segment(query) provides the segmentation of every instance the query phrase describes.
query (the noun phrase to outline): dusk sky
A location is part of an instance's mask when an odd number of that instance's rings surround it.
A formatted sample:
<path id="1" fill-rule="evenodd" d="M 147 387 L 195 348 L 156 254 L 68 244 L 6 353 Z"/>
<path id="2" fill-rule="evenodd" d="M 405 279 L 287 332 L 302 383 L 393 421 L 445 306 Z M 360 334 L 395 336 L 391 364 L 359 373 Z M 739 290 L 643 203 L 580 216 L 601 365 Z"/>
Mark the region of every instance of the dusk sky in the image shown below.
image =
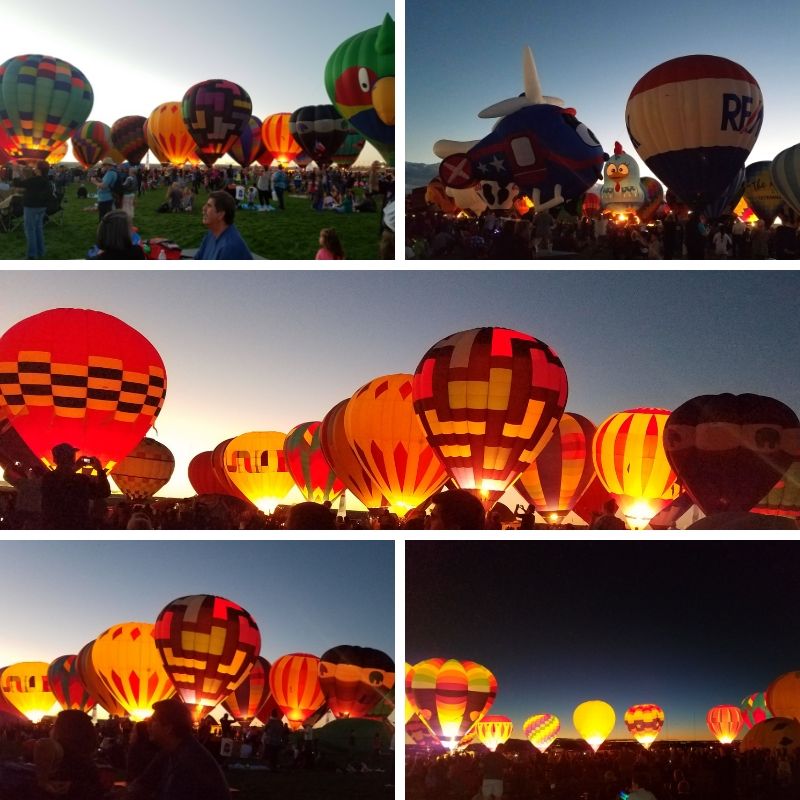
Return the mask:
<path id="1" fill-rule="evenodd" d="M 349 644 L 373 647 L 394 655 L 394 545 L 390 542 L 321 542 L 237 541 L 31 542 L 5 541 L 0 576 L 6 597 L 13 598 L 14 614 L 6 614 L 0 622 L 0 666 L 24 660 L 48 661 L 62 655 L 74 653 L 113 624 L 131 621 L 154 622 L 162 608 L 176 598 L 191 594 L 216 594 L 238 603 L 254 617 L 262 635 L 261 655 L 271 661 L 288 652 L 307 652 L 318 655 L 334 645 Z"/>
<path id="2" fill-rule="evenodd" d="M 339 0 L 335 3 L 312 0 L 296 6 L 274 0 L 239 0 L 227 5 L 208 0 L 168 2 L 143 0 L 112 11 L 104 0 L 84 0 L 72 7 L 56 0 L 38 0 L 35 6 L 4 4 L 3 18 L 4 43 L 0 63 L 18 54 L 35 53 L 62 58 L 84 72 L 94 90 L 94 105 L 89 119 L 111 124 L 126 115 L 148 116 L 161 103 L 180 100 L 193 84 L 212 78 L 225 78 L 241 85 L 251 96 L 254 114 L 262 119 L 274 113 L 291 112 L 300 106 L 330 103 L 324 84 L 324 69 L 330 55 L 341 42 L 360 31 L 379 25 L 387 12 L 394 14 L 393 4 L 377 3 L 372 0 Z M 368 142 L 358 161 L 367 165 L 379 155 Z"/>
<path id="3" fill-rule="evenodd" d="M 551 712 L 561 719 L 561 736 L 577 737 L 572 721 L 572 710 L 584 700 L 603 699 L 615 708 L 617 723 L 611 738 L 629 738 L 622 716 L 629 705 L 652 702 L 664 708 L 666 721 L 660 738 L 712 738 L 704 722 L 707 710 L 717 704 L 738 704 L 747 695 L 764 690 L 775 677 L 800 668 L 800 643 L 784 612 L 800 603 L 800 588 L 795 578 L 800 562 L 796 542 L 538 542 L 407 542 L 406 547 L 406 660 L 412 664 L 432 656 L 476 661 L 490 669 L 498 680 L 498 696 L 490 712 L 512 718 L 515 738 L 524 738 L 522 722 L 534 713 Z"/>
<path id="4" fill-rule="evenodd" d="M 642 406 L 672 409 L 699 393 L 752 392 L 773 396 L 800 412 L 800 374 L 792 366 L 800 361 L 796 305 L 797 273 L 786 271 L 344 271 L 105 271 L 0 271 L 0 334 L 18 321 L 46 309 L 61 307 L 91 308 L 116 315 L 147 337 L 161 354 L 168 376 L 167 396 L 153 436 L 171 449 L 177 461 L 173 477 L 160 494 L 170 496 L 193 495 L 186 471 L 190 458 L 227 438 L 252 430 L 288 431 L 298 423 L 321 419 L 334 405 L 380 374 L 413 373 L 427 348 L 449 334 L 485 325 L 505 326 L 535 336 L 557 350 L 570 380 L 567 409 L 587 416 L 597 424 L 616 411 Z"/>
<path id="5" fill-rule="evenodd" d="M 796 31 L 800 22 L 800 5 L 794 0 L 767 0 L 756 5 L 747 0 L 675 1 L 668 3 L 612 4 L 565 0 L 555 3 L 538 0 L 511 0 L 500 5 L 466 0 L 457 4 L 424 0 L 408 0 L 406 7 L 406 105 L 406 161 L 437 163 L 431 147 L 437 139 L 476 140 L 489 132 L 495 120 L 478 120 L 477 115 L 485 106 L 522 93 L 522 48 L 532 47 L 544 94 L 560 97 L 594 133 L 609 154 L 617 140 L 635 157 L 625 126 L 624 113 L 629 93 L 640 77 L 660 63 L 682 55 L 703 54 L 722 56 L 742 65 L 757 79 L 764 98 L 764 124 L 748 162 L 773 159 L 780 151 L 797 143 L 796 110 L 800 101 L 800 87 L 789 64 L 797 63 Z M 651 174 L 639 157 L 642 175 Z"/>

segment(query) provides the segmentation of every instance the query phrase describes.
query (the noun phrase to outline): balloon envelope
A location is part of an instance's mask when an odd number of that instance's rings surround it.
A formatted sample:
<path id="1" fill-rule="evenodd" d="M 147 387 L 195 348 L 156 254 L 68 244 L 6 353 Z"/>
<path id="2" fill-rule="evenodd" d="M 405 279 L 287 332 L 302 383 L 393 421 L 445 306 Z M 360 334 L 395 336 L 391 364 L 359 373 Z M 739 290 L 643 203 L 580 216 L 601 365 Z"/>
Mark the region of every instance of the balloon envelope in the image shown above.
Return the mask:
<path id="1" fill-rule="evenodd" d="M 770 750 L 781 756 L 787 752 L 791 753 L 800 749 L 800 722 L 794 719 L 775 717 L 758 723 L 746 733 L 739 746 L 739 751 L 744 753 L 753 750 Z"/>
<path id="2" fill-rule="evenodd" d="M 750 695 L 742 700 L 740 707 L 744 724 L 750 729 L 759 723 L 774 716 L 767 706 L 766 692 L 758 692 Z"/>
<path id="3" fill-rule="evenodd" d="M 300 490 L 306 500 L 318 503 L 334 500 L 345 489 L 345 485 L 338 479 L 325 458 L 321 448 L 320 437 L 320 422 L 314 421 L 295 426 L 286 436 L 284 447 L 284 454 L 287 468 L 295 484 Z"/>
<path id="4" fill-rule="evenodd" d="M 97 121 L 87 121 L 73 135 L 71 139 L 73 155 L 84 168 L 89 169 L 110 154 L 112 148 L 111 131 L 108 125 Z"/>
<path id="5" fill-rule="evenodd" d="M 544 753 L 557 737 L 560 730 L 560 721 L 558 717 L 552 714 L 545 713 L 533 715 L 525 721 L 523 727 L 525 735 L 540 752 Z"/>
<path id="6" fill-rule="evenodd" d="M 273 114 L 265 118 L 261 130 L 262 140 L 266 150 L 270 155 L 272 159 L 276 159 L 284 166 L 293 160 L 295 155 L 301 154 L 302 149 L 292 136 L 290 132 L 289 121 L 292 114 L 286 112 Z"/>
<path id="7" fill-rule="evenodd" d="M 79 679 L 83 683 L 90 695 L 96 699 L 97 703 L 105 709 L 112 716 L 126 716 L 125 709 L 95 668 L 92 655 L 95 639 L 83 646 L 79 652 L 75 663 Z"/>
<path id="8" fill-rule="evenodd" d="M 710 709 L 707 714 L 707 725 L 713 736 L 722 744 L 729 744 L 736 738 L 743 724 L 741 712 L 737 706 L 721 705 Z"/>
<path id="9" fill-rule="evenodd" d="M 47 672 L 49 665 L 45 662 L 21 662 L 6 667 L 0 674 L 0 689 L 5 699 L 9 702 L 30 721 L 34 723 L 40 722 L 44 716 L 54 716 L 60 711 L 60 706 L 55 696 L 50 690 Z"/>
<path id="10" fill-rule="evenodd" d="M 785 202 L 773 181 L 771 174 L 772 162 L 768 161 L 759 161 L 747 165 L 745 170 L 744 197 L 748 205 L 765 224 L 769 228 L 779 214 Z"/>
<path id="11" fill-rule="evenodd" d="M 784 150 L 774 158 L 770 168 L 770 173 L 772 181 L 778 192 L 785 202 L 796 214 L 800 214 L 800 143 Z"/>
<path id="12" fill-rule="evenodd" d="M 130 500 L 143 500 L 151 497 L 167 484 L 174 470 L 175 462 L 173 454 L 164 444 L 146 436 L 131 452 L 114 467 L 111 476 L 118 487 Z"/>
<path id="13" fill-rule="evenodd" d="M 485 745 L 488 749 L 494 752 L 499 745 L 505 743 L 509 738 L 513 730 L 513 723 L 508 717 L 500 715 L 486 715 L 475 724 L 475 729 L 476 735 L 480 742 Z"/>
<path id="14" fill-rule="evenodd" d="M 366 717 L 377 706 L 392 698 L 395 679 L 394 662 L 386 653 L 370 648 L 348 645 L 341 645 L 328 650 L 320 656 L 319 673 L 320 685 L 330 711 L 338 718 Z M 391 703 L 385 706 L 387 714 L 391 712 Z"/>
<path id="15" fill-rule="evenodd" d="M 614 709 L 607 703 L 601 700 L 590 700 L 582 703 L 576 707 L 573 713 L 573 724 L 580 735 L 592 748 L 596 752 L 614 728 L 616 720 Z"/>
<path id="16" fill-rule="evenodd" d="M 268 704 L 271 694 L 268 677 L 272 665 L 264 658 L 259 656 L 245 679 L 222 703 L 223 707 L 235 720 L 244 725 L 250 724 L 260 713 L 264 706 Z"/>
<path id="17" fill-rule="evenodd" d="M 266 513 L 271 513 L 295 485 L 287 468 L 284 453 L 286 434 L 273 431 L 243 433 L 231 440 L 225 448 L 224 463 L 228 478 L 245 497 L 255 506 Z"/>
<path id="18" fill-rule="evenodd" d="M 635 740 L 648 750 L 664 726 L 665 716 L 663 709 L 653 704 L 637 704 L 627 709 L 624 716 L 625 725 Z"/>
<path id="19" fill-rule="evenodd" d="M 776 717 L 788 717 L 800 721 L 800 671 L 793 671 L 781 675 L 770 684 L 766 692 L 766 701 L 769 711 Z"/>
<path id="20" fill-rule="evenodd" d="M 138 115 L 131 115 L 116 120 L 111 127 L 111 140 L 113 147 L 123 155 L 124 159 L 133 165 L 138 165 L 147 153 L 149 147 L 145 131 L 146 118 Z"/>
<path id="21" fill-rule="evenodd" d="M 181 166 L 188 161 L 195 153 L 196 143 L 187 129 L 182 116 L 182 103 L 176 101 L 161 104 L 152 111 L 147 122 L 147 134 L 150 147 L 162 163 L 170 163 L 177 166 Z"/>
<path id="22" fill-rule="evenodd" d="M 293 730 L 298 730 L 308 718 L 324 704 L 325 700 L 319 678 L 320 659 L 314 655 L 303 653 L 291 653 L 279 657 L 273 664 L 269 674 L 270 689 L 277 704 L 286 717 L 289 725 Z"/>
<path id="23" fill-rule="evenodd" d="M 289 122 L 289 129 L 292 136 L 306 154 L 320 166 L 329 165 L 334 159 L 334 155 L 344 143 L 348 133 L 349 125 L 333 105 L 316 105 L 314 106 L 303 106 L 292 113 Z"/>
<path id="24" fill-rule="evenodd" d="M 247 168 L 264 154 L 265 148 L 261 136 L 262 120 L 252 115 L 242 130 L 239 137 L 231 146 L 229 153 L 233 159 L 243 167 Z"/>
<path id="25" fill-rule="evenodd" d="M 75 709 L 87 712 L 95 705 L 95 701 L 79 677 L 77 671 L 77 655 L 67 655 L 56 658 L 48 667 L 47 675 L 50 689 L 63 709 Z"/>
<path id="26" fill-rule="evenodd" d="M 188 465 L 188 479 L 193 488 L 198 495 L 207 494 L 228 494 L 228 485 L 220 482 L 213 468 L 212 461 L 212 451 L 204 451 L 194 456 Z"/>

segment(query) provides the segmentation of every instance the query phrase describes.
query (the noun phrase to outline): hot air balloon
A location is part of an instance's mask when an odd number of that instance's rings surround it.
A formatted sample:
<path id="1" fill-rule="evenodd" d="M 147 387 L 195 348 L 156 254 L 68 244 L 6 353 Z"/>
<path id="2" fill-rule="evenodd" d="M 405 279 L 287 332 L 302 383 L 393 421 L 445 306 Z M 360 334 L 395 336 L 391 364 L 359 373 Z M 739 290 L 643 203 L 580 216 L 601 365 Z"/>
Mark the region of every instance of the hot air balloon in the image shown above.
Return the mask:
<path id="1" fill-rule="evenodd" d="M 664 189 L 660 182 L 648 176 L 641 179 L 641 184 L 645 194 L 645 201 L 638 209 L 636 213 L 642 223 L 647 223 L 656 218 L 663 206 L 664 202 Z"/>
<path id="2" fill-rule="evenodd" d="M 57 144 L 64 142 L 87 120 L 93 105 L 93 91 L 89 82 L 80 70 L 63 60 L 45 55 L 24 55 L 11 58 L 0 65 L 0 124 L 11 143 L 4 148 L 9 156 L 26 160 L 45 160 Z"/>
<path id="3" fill-rule="evenodd" d="M 345 485 L 339 480 L 324 457 L 320 444 L 320 422 L 308 422 L 295 426 L 286 436 L 284 451 L 286 466 L 294 481 L 306 500 L 321 503 L 335 499 L 345 489 Z"/>
<path id="4" fill-rule="evenodd" d="M 740 704 L 740 709 L 743 721 L 747 728 L 751 729 L 760 722 L 773 717 L 772 713 L 769 709 L 767 704 L 766 693 L 762 692 L 756 692 L 743 699 Z"/>
<path id="5" fill-rule="evenodd" d="M 111 127 L 111 141 L 114 148 L 132 165 L 138 165 L 145 156 L 149 148 L 145 130 L 146 117 L 132 115 L 123 117 L 115 121 Z"/>
<path id="6" fill-rule="evenodd" d="M 338 149 L 334 156 L 334 162 L 341 167 L 351 167 L 358 158 L 365 144 L 364 136 L 350 126 L 346 137 L 343 144 Z"/>
<path id="7" fill-rule="evenodd" d="M 800 724 L 798 720 L 776 717 L 760 722 L 747 732 L 739 746 L 739 752 L 744 753 L 754 750 L 770 750 L 781 756 L 788 752 L 790 756 L 800 748 Z"/>
<path id="8" fill-rule="evenodd" d="M 387 162 L 393 165 L 394 151 L 395 100 L 394 94 L 395 50 L 394 19 L 387 13 L 381 25 L 361 32 L 349 38 L 338 46 L 330 56 L 325 68 L 325 85 L 328 96 L 341 115 L 376 147 Z"/>
<path id="9" fill-rule="evenodd" d="M 129 500 L 144 500 L 150 498 L 168 482 L 174 470 L 175 462 L 173 454 L 164 444 L 146 436 L 131 452 L 114 467 L 111 476 L 116 484 Z"/>
<path id="10" fill-rule="evenodd" d="M 252 506 L 245 494 L 235 485 L 229 476 L 225 460 L 225 451 L 228 445 L 233 439 L 233 437 L 219 443 L 212 452 L 211 459 L 211 463 L 214 475 L 221 486 L 224 487 L 224 493 L 237 498 Z"/>
<path id="11" fill-rule="evenodd" d="M 219 157 L 227 153 L 249 124 L 252 112 L 252 102 L 248 93 L 239 85 L 230 81 L 221 79 L 210 79 L 196 84 L 189 88 L 183 97 L 182 106 L 183 120 L 189 133 L 196 143 L 198 156 L 208 166 L 214 164 Z"/>
<path id="12" fill-rule="evenodd" d="M 607 703 L 601 700 L 590 700 L 582 703 L 576 707 L 573 713 L 573 724 L 580 735 L 592 748 L 596 752 L 614 728 L 616 720 L 614 709 Z"/>
<path id="13" fill-rule="evenodd" d="M 334 159 L 335 154 L 344 143 L 347 137 L 349 125 L 333 105 L 317 105 L 315 106 L 304 106 L 292 112 L 289 122 L 289 129 L 292 136 L 305 153 L 320 166 L 328 166 Z"/>
<path id="14" fill-rule="evenodd" d="M 703 210 L 703 214 L 710 220 L 716 220 L 733 216 L 733 212 L 742 198 L 744 189 L 745 179 L 745 169 L 743 166 L 736 174 L 732 180 L 718 196 L 712 201 L 707 204 Z"/>
<path id="15" fill-rule="evenodd" d="M 75 665 L 79 679 L 91 696 L 112 716 L 125 716 L 127 712 L 115 695 L 109 688 L 95 667 L 92 656 L 95 640 L 91 640 L 79 652 L 76 659 Z"/>
<path id="16" fill-rule="evenodd" d="M 152 715 L 154 703 L 175 695 L 175 688 L 163 666 L 160 655 L 154 640 L 154 625 L 144 622 L 127 622 L 113 625 L 96 638 L 91 653 L 92 663 L 95 670 L 119 704 L 132 719 L 139 721 Z"/>
<path id="17" fill-rule="evenodd" d="M 707 714 L 707 725 L 713 736 L 718 740 L 720 744 L 729 744 L 736 738 L 743 724 L 742 716 L 738 707 L 729 705 L 720 705 L 711 708 Z"/>
<path id="18" fill-rule="evenodd" d="M 412 405 L 412 375 L 397 374 L 377 377 L 356 391 L 345 408 L 345 428 L 348 440 L 364 468 L 387 499 L 391 510 L 401 515 L 416 507 L 443 486 L 447 478 L 444 468 L 427 442 Z"/>
<path id="19" fill-rule="evenodd" d="M 800 721 L 800 671 L 793 671 L 781 675 L 770 684 L 766 692 L 766 704 L 773 716 L 792 718 Z"/>
<path id="20" fill-rule="evenodd" d="M 239 137 L 231 146 L 228 154 L 244 168 L 248 167 L 265 153 L 265 147 L 261 137 L 262 121 L 257 117 L 251 116 L 247 124 L 242 130 Z"/>
<path id="21" fill-rule="evenodd" d="M 67 655 L 58 657 L 49 664 L 47 675 L 50 690 L 53 694 L 63 709 L 75 709 L 87 712 L 95 706 L 95 700 L 78 676 L 76 663 L 78 655 Z"/>
<path id="22" fill-rule="evenodd" d="M 795 213 L 800 214 L 800 143 L 784 150 L 773 159 L 770 169 L 770 174 L 774 185 L 785 202 Z"/>
<path id="23" fill-rule="evenodd" d="M 174 101 L 161 104 L 151 112 L 147 122 L 147 134 L 150 147 L 162 163 L 168 162 L 179 167 L 187 162 L 195 152 L 196 145 L 195 141 L 189 133 L 182 117 L 182 102 Z"/>
<path id="24" fill-rule="evenodd" d="M 111 136 L 111 130 L 108 125 L 97 121 L 87 121 L 73 135 L 71 139 L 73 155 L 84 168 L 89 169 L 109 155 L 112 147 Z"/>
<path id="25" fill-rule="evenodd" d="M 0 720 L 4 722 L 3 715 L 9 716 L 15 720 L 25 720 L 27 719 L 24 714 L 5 698 L 0 688 Z M 0 665 L 0 680 L 5 667 Z M 2 686 L 1 679 L 0 681 L 0 687 Z"/>
<path id="26" fill-rule="evenodd" d="M 374 708 L 393 696 L 395 677 L 393 660 L 381 651 L 370 648 L 348 645 L 341 645 L 328 650 L 320 657 L 319 670 L 320 685 L 329 709 L 336 718 L 358 718 L 368 716 Z M 385 704 L 387 715 L 391 712 L 391 704 Z"/>
<path id="27" fill-rule="evenodd" d="M 416 713 L 415 707 L 411 701 L 409 694 L 413 675 L 413 667 L 407 662 L 405 662 L 405 682 L 404 686 L 405 698 L 405 724 L 408 724 L 411 719 Z"/>
<path id="28" fill-rule="evenodd" d="M 283 450 L 286 434 L 273 431 L 243 433 L 231 440 L 224 450 L 224 463 L 228 478 L 251 503 L 266 513 L 271 513 L 286 496 L 295 484 L 287 468 Z"/>
<path id="29" fill-rule="evenodd" d="M 659 734 L 664 724 L 665 716 L 663 709 L 653 704 L 638 704 L 627 709 L 624 716 L 624 722 L 634 739 L 646 749 L 648 750 Z"/>
<path id="30" fill-rule="evenodd" d="M 745 171 L 744 198 L 748 205 L 765 224 L 769 228 L 781 212 L 785 202 L 773 181 L 771 175 L 772 161 L 759 161 L 747 165 Z"/>
<path id="31" fill-rule="evenodd" d="M 548 345 L 526 334 L 504 328 L 483 327 L 454 334 L 434 344 L 423 357 L 415 373 L 413 387 L 414 408 L 427 435 L 428 442 L 458 486 L 470 491 L 481 499 L 488 510 L 540 453 L 555 430 L 567 400 L 567 378 L 560 359 Z"/>
<path id="32" fill-rule="evenodd" d="M 388 501 L 363 467 L 347 436 L 345 425 L 345 411 L 350 399 L 346 399 L 334 406 L 324 417 L 319 427 L 320 444 L 324 457 L 336 475 L 359 501 L 369 509 L 375 509 L 388 506 Z"/>
<path id="33" fill-rule="evenodd" d="M 207 494 L 228 494 L 228 486 L 221 483 L 217 477 L 212 465 L 212 451 L 204 451 L 194 456 L 188 465 L 188 479 L 193 488 L 198 495 Z"/>
<path id="34" fill-rule="evenodd" d="M 271 695 L 268 678 L 271 667 L 270 663 L 264 658 L 259 656 L 245 679 L 222 703 L 225 710 L 238 722 L 243 725 L 249 725 L 258 715 L 264 706 L 269 702 Z"/>
<path id="35" fill-rule="evenodd" d="M 625 114 L 628 133 L 638 153 L 658 178 L 690 205 L 701 208 L 720 196 L 742 167 L 758 136 L 763 119 L 763 99 L 757 82 L 747 70 L 728 59 L 707 55 L 691 55 L 670 60 L 653 68 L 636 83 L 628 99 Z"/>
<path id="36" fill-rule="evenodd" d="M 508 717 L 500 715 L 486 715 L 476 723 L 475 728 L 476 735 L 480 742 L 485 745 L 488 749 L 494 752 L 499 745 L 505 743 L 509 738 L 513 730 L 513 723 Z"/>
<path id="37" fill-rule="evenodd" d="M 645 527 L 652 517 L 679 495 L 675 475 L 664 451 L 662 437 L 670 412 L 662 409 L 637 408 L 613 414 L 600 425 L 593 440 L 592 453 L 596 473 L 604 488 L 615 497 L 630 526 L 636 529 Z"/>
<path id="38" fill-rule="evenodd" d="M 269 674 L 269 684 L 273 698 L 286 717 L 289 725 L 294 730 L 300 729 L 305 721 L 324 704 L 325 700 L 318 675 L 319 671 L 320 659 L 313 655 L 304 653 L 293 653 L 281 656 L 273 664 Z"/>
<path id="39" fill-rule="evenodd" d="M 486 715 L 494 702 L 497 692 L 497 682 L 494 676 L 486 667 L 471 661 L 446 660 L 441 658 L 431 658 L 414 665 L 409 694 L 419 717 L 442 745 L 451 750 L 455 749 L 475 724 Z"/>
<path id="40" fill-rule="evenodd" d="M 215 595 L 193 595 L 174 599 L 159 613 L 154 630 L 155 643 L 160 653 L 164 668 L 171 679 L 180 698 L 192 708 L 195 720 L 199 720 L 237 689 L 247 677 L 259 654 L 262 639 L 256 622 L 246 610 L 229 600 Z"/>
<path id="41" fill-rule="evenodd" d="M 800 461 L 794 461 L 782 477 L 769 492 L 752 510 L 760 514 L 784 516 L 796 519 L 800 517 Z"/>
<path id="42" fill-rule="evenodd" d="M 560 721 L 558 717 L 552 714 L 545 713 L 531 716 L 524 723 L 523 727 L 525 735 L 540 752 L 544 753 L 557 737 L 560 730 Z"/>
<path id="43" fill-rule="evenodd" d="M 276 159 L 284 166 L 293 160 L 294 156 L 300 153 L 302 149 L 292 136 L 289 129 L 290 112 L 273 114 L 265 118 L 261 131 L 262 140 L 267 153 L 271 156 L 270 161 Z"/>
<path id="44" fill-rule="evenodd" d="M 667 458 L 695 503 L 708 515 L 728 511 L 748 511 L 772 488 L 791 465 L 797 445 L 800 422 L 794 411 L 778 400 L 754 394 L 699 396 L 684 403 L 670 415 L 665 427 L 663 441 Z"/>
<path id="45" fill-rule="evenodd" d="M 143 125 L 143 132 L 148 144 L 149 150 L 152 151 L 158 161 L 162 164 L 168 163 L 168 159 L 161 148 L 159 141 L 150 133 L 148 121 L 147 119 Z"/>
<path id="46" fill-rule="evenodd" d="M 557 522 L 569 513 L 595 476 L 591 453 L 591 444 L 596 428 L 590 420 L 582 416 L 564 412 L 553 435 L 538 456 L 522 474 L 514 485 L 521 495 L 551 522 Z"/>
<path id="47" fill-rule="evenodd" d="M 13 426 L 36 456 L 49 466 L 53 446 L 66 441 L 87 455 L 97 456 L 108 471 L 132 449 L 154 423 L 161 409 L 166 391 L 166 372 L 158 352 L 144 336 L 117 318 L 102 312 L 80 309 L 52 309 L 27 318 L 17 323 L 0 337 L 0 404 L 11 417 Z"/>
<path id="48" fill-rule="evenodd" d="M 10 703 L 29 720 L 35 724 L 41 721 L 44 716 L 55 716 L 61 708 L 50 688 L 47 674 L 49 665 L 45 662 L 21 662 L 6 667 L 0 674 L 0 690 L 5 698 Z"/>
<path id="49" fill-rule="evenodd" d="M 47 164 L 54 165 L 60 163 L 67 154 L 68 150 L 67 143 L 63 142 L 54 146 L 54 147 L 46 158 Z"/>

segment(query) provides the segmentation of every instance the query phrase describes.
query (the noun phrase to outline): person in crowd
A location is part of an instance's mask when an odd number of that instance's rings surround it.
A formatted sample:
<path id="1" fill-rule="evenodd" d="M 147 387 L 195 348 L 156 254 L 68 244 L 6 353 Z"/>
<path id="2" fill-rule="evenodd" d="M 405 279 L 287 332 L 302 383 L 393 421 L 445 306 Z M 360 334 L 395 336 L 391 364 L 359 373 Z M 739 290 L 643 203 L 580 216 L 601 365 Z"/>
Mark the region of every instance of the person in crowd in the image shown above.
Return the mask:
<path id="1" fill-rule="evenodd" d="M 48 203 L 54 198 L 53 188 L 48 177 L 49 165 L 43 160 L 37 166 L 35 171 L 29 167 L 23 168 L 23 178 L 15 182 L 16 186 L 23 189 L 22 201 L 23 209 L 23 224 L 27 247 L 26 259 L 42 259 L 45 253 L 44 232 L 44 222 Z"/>
<path id="2" fill-rule="evenodd" d="M 731 236 L 727 232 L 723 224 L 718 224 L 715 232 L 712 238 L 712 243 L 714 251 L 714 259 L 727 259 L 731 253 L 733 246 L 733 241 Z"/>
<path id="3" fill-rule="evenodd" d="M 234 223 L 236 207 L 235 200 L 226 191 L 215 191 L 210 193 L 207 200 L 202 209 L 202 221 L 208 230 L 195 257 L 196 260 L 249 260 L 253 258 L 249 249 Z"/>
<path id="4" fill-rule="evenodd" d="M 259 201 L 260 208 L 266 209 L 270 204 L 272 197 L 272 182 L 269 170 L 265 168 L 260 172 L 257 182 L 256 187 L 258 191 Z"/>
<path id="5" fill-rule="evenodd" d="M 135 723 L 130 736 L 126 761 L 126 782 L 131 783 L 144 773 L 147 768 L 160 751 L 159 746 L 150 738 L 147 720 Z"/>
<path id="6" fill-rule="evenodd" d="M 655 795 L 646 788 L 647 778 L 643 772 L 634 772 L 631 781 L 631 790 L 628 796 L 628 800 L 656 800 Z"/>
<path id="7" fill-rule="evenodd" d="M 603 506 L 603 514 L 597 518 L 591 528 L 598 530 L 625 530 L 626 526 L 625 521 L 616 516 L 619 506 L 614 499 L 608 499 Z"/>
<path id="8" fill-rule="evenodd" d="M 98 226 L 96 243 L 100 252 L 95 258 L 103 260 L 145 260 L 145 254 L 140 245 L 134 245 L 132 239 L 131 220 L 125 210 L 114 210 L 107 213 Z"/>
<path id="9" fill-rule="evenodd" d="M 288 185 L 288 179 L 285 171 L 283 165 L 279 163 L 277 170 L 272 178 L 272 185 L 275 191 L 277 197 L 280 210 L 285 210 L 284 199 L 284 194 Z"/>
<path id="10" fill-rule="evenodd" d="M 433 497 L 432 501 L 433 505 L 430 522 L 430 528 L 436 530 L 484 530 L 485 514 L 481 501 L 467 490 L 458 489 L 440 492 Z"/>
<path id="11" fill-rule="evenodd" d="M 311 502 L 302 502 L 291 507 L 285 528 L 292 530 L 333 530 L 335 526 L 335 519 L 330 509 L 317 503 Z"/>
<path id="12" fill-rule="evenodd" d="M 101 178 L 92 178 L 92 182 L 97 188 L 97 207 L 100 222 L 106 214 L 113 209 L 114 201 L 112 190 L 114 184 L 122 178 L 116 168 L 113 158 L 109 157 L 105 157 L 101 163 Z"/>
<path id="13" fill-rule="evenodd" d="M 345 256 L 342 246 L 335 228 L 324 228 L 320 231 L 319 240 L 319 248 L 315 256 L 315 260 L 343 260 Z"/>
<path id="14" fill-rule="evenodd" d="M 278 771 L 280 756 L 283 744 L 284 736 L 284 729 L 280 717 L 280 712 L 274 708 L 262 734 L 263 756 L 269 769 L 273 773 Z"/>

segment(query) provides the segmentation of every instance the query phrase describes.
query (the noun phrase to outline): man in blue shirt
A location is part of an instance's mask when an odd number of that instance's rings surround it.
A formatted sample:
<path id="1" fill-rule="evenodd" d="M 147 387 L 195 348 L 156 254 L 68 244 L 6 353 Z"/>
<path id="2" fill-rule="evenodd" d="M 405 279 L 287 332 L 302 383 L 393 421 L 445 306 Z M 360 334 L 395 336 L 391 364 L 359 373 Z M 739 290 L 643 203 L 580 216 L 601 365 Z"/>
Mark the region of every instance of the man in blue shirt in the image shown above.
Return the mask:
<path id="1" fill-rule="evenodd" d="M 208 199 L 202 208 L 202 221 L 208 230 L 195 256 L 195 260 L 252 260 L 252 255 L 248 247 L 233 223 L 235 215 L 236 205 L 232 196 L 224 191 L 214 191 L 209 194 Z"/>
<path id="2" fill-rule="evenodd" d="M 113 195 L 111 190 L 117 180 L 119 180 L 119 175 L 115 168 L 115 163 L 112 157 L 107 157 L 102 160 L 102 167 L 105 168 L 101 179 L 95 178 L 91 181 L 99 188 L 97 193 L 99 220 L 102 221 L 105 214 L 112 210 L 114 205 Z"/>

